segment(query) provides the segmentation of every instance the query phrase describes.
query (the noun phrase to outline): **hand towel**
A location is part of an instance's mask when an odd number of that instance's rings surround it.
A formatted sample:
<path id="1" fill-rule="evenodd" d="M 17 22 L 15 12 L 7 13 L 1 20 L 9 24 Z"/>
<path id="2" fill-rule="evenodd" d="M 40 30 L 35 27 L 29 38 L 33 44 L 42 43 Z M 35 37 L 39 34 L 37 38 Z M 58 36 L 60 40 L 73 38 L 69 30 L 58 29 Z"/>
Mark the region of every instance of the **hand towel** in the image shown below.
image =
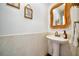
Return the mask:
<path id="1" fill-rule="evenodd" d="M 74 36 L 73 40 L 74 38 L 73 43 L 74 48 L 75 47 L 78 47 L 79 42 L 78 41 L 78 35 L 79 37 L 78 32 L 79 28 L 79 24 L 77 23 L 75 27 L 75 33 L 73 34 Z"/>

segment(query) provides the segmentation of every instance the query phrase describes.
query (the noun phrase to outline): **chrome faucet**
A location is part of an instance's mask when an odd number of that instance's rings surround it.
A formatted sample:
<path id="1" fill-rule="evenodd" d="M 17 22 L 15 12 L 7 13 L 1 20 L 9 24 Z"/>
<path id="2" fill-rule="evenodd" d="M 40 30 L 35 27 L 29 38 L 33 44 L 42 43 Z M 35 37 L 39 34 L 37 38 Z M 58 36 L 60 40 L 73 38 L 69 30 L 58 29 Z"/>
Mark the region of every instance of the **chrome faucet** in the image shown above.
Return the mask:
<path id="1" fill-rule="evenodd" d="M 55 36 L 60 37 L 60 36 L 56 30 L 55 35 Z"/>
<path id="2" fill-rule="evenodd" d="M 56 36 L 58 36 L 58 32 L 56 30 L 55 35 Z"/>

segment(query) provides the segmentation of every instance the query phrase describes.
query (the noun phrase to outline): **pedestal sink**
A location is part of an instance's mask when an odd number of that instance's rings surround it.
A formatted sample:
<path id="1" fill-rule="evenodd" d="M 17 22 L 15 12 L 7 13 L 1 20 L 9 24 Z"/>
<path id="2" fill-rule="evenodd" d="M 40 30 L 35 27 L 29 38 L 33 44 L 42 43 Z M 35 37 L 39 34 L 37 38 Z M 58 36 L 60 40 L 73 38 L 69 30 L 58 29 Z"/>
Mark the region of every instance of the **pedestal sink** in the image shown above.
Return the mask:
<path id="1" fill-rule="evenodd" d="M 64 44 L 69 41 L 67 40 L 69 39 L 65 39 L 62 37 L 57 37 L 53 35 L 47 35 L 46 37 L 51 40 L 52 40 L 53 53 L 53 56 L 59 56 L 60 52 L 60 44 Z"/>

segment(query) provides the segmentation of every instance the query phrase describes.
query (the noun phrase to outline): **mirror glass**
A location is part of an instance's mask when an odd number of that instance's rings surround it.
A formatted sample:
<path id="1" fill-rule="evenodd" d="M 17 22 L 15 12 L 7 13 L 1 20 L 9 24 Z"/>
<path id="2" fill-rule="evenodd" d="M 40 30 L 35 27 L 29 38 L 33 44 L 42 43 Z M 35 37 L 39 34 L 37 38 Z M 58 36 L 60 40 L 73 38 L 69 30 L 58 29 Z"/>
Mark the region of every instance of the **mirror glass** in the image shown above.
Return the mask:
<path id="1" fill-rule="evenodd" d="M 64 4 L 62 5 L 57 8 L 56 8 L 52 11 L 53 13 L 53 26 L 62 25 L 66 24 L 65 23 L 64 14 Z"/>

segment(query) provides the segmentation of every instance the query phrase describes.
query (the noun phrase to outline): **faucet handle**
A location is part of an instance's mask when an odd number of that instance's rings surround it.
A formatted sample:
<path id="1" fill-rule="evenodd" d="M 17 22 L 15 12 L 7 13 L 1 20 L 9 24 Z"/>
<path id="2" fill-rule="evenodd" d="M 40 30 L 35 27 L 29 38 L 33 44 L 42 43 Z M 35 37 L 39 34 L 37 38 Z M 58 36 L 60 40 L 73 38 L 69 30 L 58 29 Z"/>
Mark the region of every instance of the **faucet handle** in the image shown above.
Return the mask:
<path id="1" fill-rule="evenodd" d="M 59 35 L 58 34 L 57 30 L 55 33 L 55 36 Z"/>

